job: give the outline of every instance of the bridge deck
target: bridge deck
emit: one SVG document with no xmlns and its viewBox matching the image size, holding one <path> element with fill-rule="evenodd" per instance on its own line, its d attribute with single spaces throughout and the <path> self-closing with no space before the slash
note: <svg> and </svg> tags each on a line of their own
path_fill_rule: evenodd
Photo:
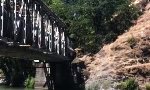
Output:
<svg viewBox="0 0 150 90">
<path fill-rule="evenodd" d="M 37 59 L 42 60 L 46 60 L 50 62 L 56 62 L 71 61 L 72 56 L 74 52 L 73 48 L 72 50 L 71 48 L 69 39 L 66 33 L 65 34 L 66 27 L 62 20 L 53 12 L 52 13 L 51 9 L 44 4 L 43 0 L 1 0 L 0 3 L 1 3 L 0 8 L 0 55 L 3 56 L 27 59 L 31 59 L 32 60 Z"/>
<path fill-rule="evenodd" d="M 43 0 L 0 0 L 0 56 L 2 60 L 6 57 L 17 58 L 25 60 L 25 62 L 18 60 L 24 63 L 28 60 L 39 60 L 43 63 L 43 66 L 46 79 L 46 85 L 48 86 L 48 90 L 61 90 L 63 89 L 61 87 L 68 87 L 70 83 L 69 79 L 71 74 L 70 63 L 74 58 L 75 57 L 75 53 L 73 49 L 71 48 L 70 43 L 68 36 L 65 31 L 66 27 L 62 20 L 43 3 Z M 69 89 L 64 89 L 62 90 L 71 90 Z M 37 63 L 32 63 L 32 61 L 31 62 L 32 64 L 36 64 Z M 61 89 L 57 89 L 57 88 L 61 88 Z M 7 60 L 9 59 L 4 59 Z"/>
<path fill-rule="evenodd" d="M 64 56 L 60 55 L 58 55 L 58 54 L 54 52 L 55 53 L 50 52 L 47 52 L 44 50 L 33 48 L 32 46 L 28 45 L 19 45 L 19 44 L 17 45 L 9 42 L 4 39 L 1 38 L 0 41 L 0 56 L 9 57 L 18 58 L 32 60 L 38 59 L 39 60 L 44 60 L 50 62 L 58 62 L 69 61 L 70 59 Z"/>
</svg>

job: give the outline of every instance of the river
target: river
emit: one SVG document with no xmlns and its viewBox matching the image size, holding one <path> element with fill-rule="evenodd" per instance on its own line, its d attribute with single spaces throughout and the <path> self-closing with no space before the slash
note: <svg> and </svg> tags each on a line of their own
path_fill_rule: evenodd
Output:
<svg viewBox="0 0 150 90">
<path fill-rule="evenodd" d="M 33 89 L 29 89 L 21 87 L 15 87 L 17 88 L 7 86 L 1 85 L 0 86 L 0 90 L 49 90 L 47 88 L 37 87 L 36 87 Z"/>
<path fill-rule="evenodd" d="M 20 88 L 16 88 L 5 86 L 1 85 L 0 88 L 0 90 L 33 90 L 35 89 L 30 89 Z"/>
</svg>

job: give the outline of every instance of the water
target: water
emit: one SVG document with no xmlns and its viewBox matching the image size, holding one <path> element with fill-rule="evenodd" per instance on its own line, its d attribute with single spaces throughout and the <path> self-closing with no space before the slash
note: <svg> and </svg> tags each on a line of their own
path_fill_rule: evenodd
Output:
<svg viewBox="0 0 150 90">
<path fill-rule="evenodd" d="M 18 87 L 14 88 L 16 87 L 12 87 L 1 85 L 0 86 L 0 90 L 49 90 L 47 88 L 37 87 L 36 87 L 33 89 L 29 89 L 21 87 Z"/>
<path fill-rule="evenodd" d="M 33 89 L 20 88 L 17 87 L 17 88 L 5 86 L 3 86 L 1 84 L 0 89 L 1 90 L 35 90 Z"/>
</svg>

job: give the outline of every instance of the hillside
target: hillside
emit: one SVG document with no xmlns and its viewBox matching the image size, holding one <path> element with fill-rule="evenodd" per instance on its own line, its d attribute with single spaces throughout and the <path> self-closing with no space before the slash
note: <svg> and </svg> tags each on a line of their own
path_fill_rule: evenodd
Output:
<svg viewBox="0 0 150 90">
<path fill-rule="evenodd" d="M 149 2 L 145 8 L 145 12 L 144 10 L 143 15 L 141 15 L 132 27 L 123 34 L 119 36 L 118 37 L 116 41 L 108 45 L 105 45 L 98 53 L 93 56 L 86 55 L 80 59 L 85 62 L 86 67 L 87 65 L 86 72 L 87 70 L 90 74 L 89 78 L 86 82 L 86 88 L 94 87 L 100 89 L 95 89 L 98 90 L 102 90 L 102 88 L 108 90 L 115 90 L 114 88 L 118 83 L 119 82 L 130 77 L 134 77 L 142 89 L 143 90 L 144 90 L 144 85 L 149 82 L 150 82 L 150 11 L 149 6 L 150 8 L 150 4 Z"/>
</svg>

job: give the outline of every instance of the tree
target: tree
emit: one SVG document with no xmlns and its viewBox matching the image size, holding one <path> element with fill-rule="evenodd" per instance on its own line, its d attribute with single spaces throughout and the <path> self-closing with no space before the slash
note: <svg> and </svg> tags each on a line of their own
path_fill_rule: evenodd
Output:
<svg viewBox="0 0 150 90">
<path fill-rule="evenodd" d="M 59 17 L 63 19 L 67 26 L 68 27 L 66 31 L 70 38 L 74 41 L 75 47 L 78 47 L 83 48 L 88 52 L 95 52 L 104 43 L 108 43 L 116 39 L 116 37 L 122 33 L 132 25 L 132 20 L 136 19 L 139 15 L 139 13 L 134 6 L 130 5 L 130 0 L 50 0 L 46 0 L 47 4 L 56 12 Z"/>
</svg>

